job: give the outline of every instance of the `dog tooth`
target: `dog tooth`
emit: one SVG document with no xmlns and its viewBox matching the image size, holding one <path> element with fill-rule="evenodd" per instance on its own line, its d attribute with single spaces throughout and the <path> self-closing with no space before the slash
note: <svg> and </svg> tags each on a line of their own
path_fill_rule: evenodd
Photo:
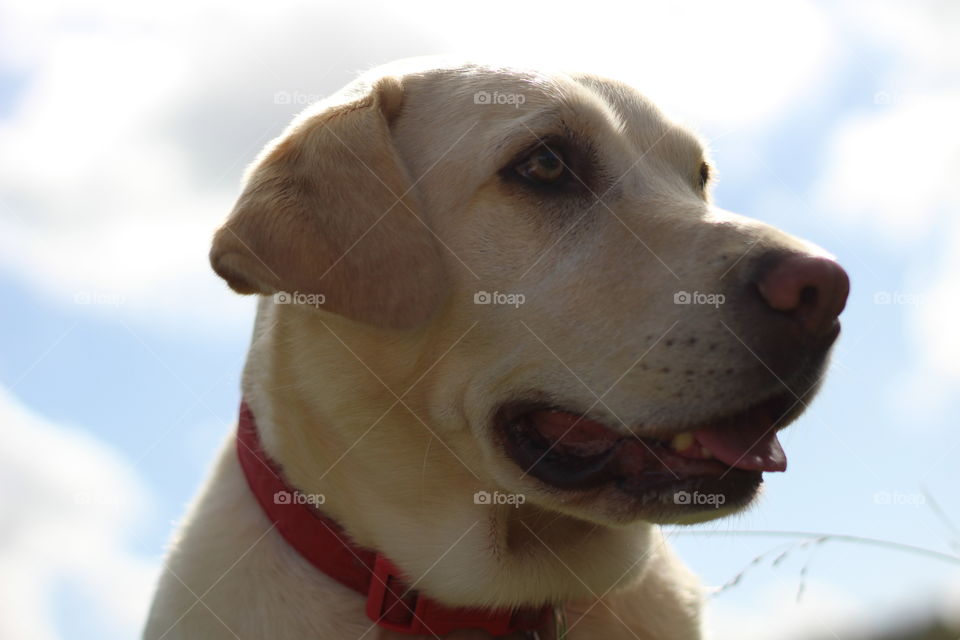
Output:
<svg viewBox="0 0 960 640">
<path fill-rule="evenodd" d="M 693 434 L 689 432 L 683 432 L 685 433 L 676 434 L 671 441 L 671 447 L 676 451 L 680 452 L 689 448 L 694 442 Z"/>
</svg>

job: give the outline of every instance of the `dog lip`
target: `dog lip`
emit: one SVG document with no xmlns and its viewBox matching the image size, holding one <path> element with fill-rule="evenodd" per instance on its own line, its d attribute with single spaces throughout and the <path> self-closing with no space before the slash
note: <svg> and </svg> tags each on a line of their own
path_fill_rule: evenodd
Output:
<svg viewBox="0 0 960 640">
<path fill-rule="evenodd" d="M 786 394 L 776 394 L 739 410 L 729 411 L 708 420 L 658 431 L 654 435 L 626 432 L 552 403 L 523 400 L 503 405 L 494 418 L 501 447 L 510 459 L 528 474 L 557 489 L 566 490 L 584 490 L 611 483 L 631 487 L 634 493 L 644 484 L 662 484 L 655 476 L 667 474 L 674 482 L 692 478 L 721 478 L 733 472 L 783 471 L 786 464 L 773 433 L 784 427 L 792 407 Z M 715 440 L 729 430 L 728 447 L 700 457 L 687 455 L 670 449 L 666 441 L 674 434 L 711 432 Z M 752 425 L 752 431 L 764 431 L 762 446 L 755 451 L 740 432 L 747 421 L 757 422 L 757 415 L 765 415 L 764 424 Z M 587 433 L 573 432 L 575 427 Z"/>
<path fill-rule="evenodd" d="M 633 499 L 641 508 L 645 519 L 664 523 L 673 522 L 683 522 L 683 517 L 698 513 L 698 520 L 703 519 L 703 514 L 713 512 L 722 515 L 747 506 L 755 496 L 763 482 L 762 472 L 732 468 L 721 476 L 701 476 L 677 478 L 667 474 L 645 478 L 617 480 L 615 484 L 617 490 Z"/>
<path fill-rule="evenodd" d="M 643 451 L 644 445 L 637 445 L 638 439 L 628 436 L 618 438 L 609 449 L 590 455 L 564 459 L 558 464 L 551 456 L 549 443 L 545 441 L 523 443 L 522 438 L 533 440 L 537 437 L 523 422 L 528 411 L 537 407 L 535 403 L 524 402 L 516 405 L 504 407 L 497 424 L 502 446 L 508 457 L 524 471 L 556 490 L 578 492 L 592 500 L 612 492 L 632 504 L 631 511 L 651 521 L 678 522 L 690 515 L 708 513 L 723 506 L 726 511 L 742 508 L 751 502 L 763 480 L 761 471 L 726 466 L 718 460 L 692 461 L 700 473 L 680 473 L 659 465 L 652 465 L 642 472 L 622 473 L 622 449 L 629 447 L 636 453 Z M 697 500 L 698 496 L 711 498 L 714 502 L 706 503 Z M 718 496 L 722 496 L 722 503 L 717 504 Z M 502 421 L 507 416 L 513 420 Z"/>
<path fill-rule="evenodd" d="M 622 424 L 612 426 L 601 416 L 595 416 L 555 403 L 528 398 L 504 402 L 494 415 L 493 422 L 502 431 L 503 426 L 533 412 L 554 412 L 571 414 L 579 417 L 586 421 L 601 423 L 610 431 L 622 438 L 637 438 L 659 440 L 669 440 L 676 435 L 695 432 L 706 428 L 727 425 L 731 428 L 735 428 L 738 420 L 743 414 L 762 406 L 766 406 L 777 414 L 775 430 L 779 432 L 791 424 L 801 412 L 795 409 L 803 404 L 790 391 L 761 394 L 757 399 L 736 408 L 716 411 L 704 418 L 679 421 L 673 425 L 638 425 L 634 430 Z M 541 394 L 530 393 L 533 398 Z"/>
<path fill-rule="evenodd" d="M 786 428 L 800 415 L 803 405 L 791 391 L 787 390 L 760 395 L 757 399 L 734 408 L 715 412 L 706 417 L 680 421 L 671 426 L 650 425 L 639 428 L 635 432 L 638 437 L 668 440 L 674 436 L 685 433 L 691 433 L 708 428 L 717 427 L 736 428 L 738 421 L 744 414 L 764 406 L 777 415 L 774 430 L 778 432 Z"/>
</svg>

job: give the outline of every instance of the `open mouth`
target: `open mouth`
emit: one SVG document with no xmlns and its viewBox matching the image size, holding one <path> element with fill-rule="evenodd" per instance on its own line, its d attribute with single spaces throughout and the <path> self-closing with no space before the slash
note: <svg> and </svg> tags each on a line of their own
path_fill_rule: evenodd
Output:
<svg viewBox="0 0 960 640">
<path fill-rule="evenodd" d="M 786 457 L 776 435 L 794 404 L 786 395 L 778 395 L 739 411 L 687 427 L 658 430 L 669 435 L 641 437 L 556 407 L 518 403 L 505 406 L 496 417 L 504 451 L 524 472 L 558 489 L 572 491 L 612 486 L 646 503 L 655 502 L 676 505 L 678 511 L 702 510 L 705 505 L 676 499 L 678 493 L 693 490 L 715 496 L 710 506 L 742 506 L 752 498 L 761 482 L 763 471 L 777 472 L 786 470 Z"/>
</svg>

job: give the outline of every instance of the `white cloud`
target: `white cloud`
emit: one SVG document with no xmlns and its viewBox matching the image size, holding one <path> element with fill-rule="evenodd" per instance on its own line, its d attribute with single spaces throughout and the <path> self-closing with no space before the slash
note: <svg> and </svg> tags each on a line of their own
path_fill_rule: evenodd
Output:
<svg viewBox="0 0 960 640">
<path fill-rule="evenodd" d="M 30 80 L 11 120 L 0 122 L 0 143 L 5 149 L 0 164 L 0 265 L 66 305 L 83 293 L 125 301 L 122 309 L 154 319 L 169 312 L 202 317 L 220 315 L 233 301 L 205 265 L 208 240 L 215 225 L 230 207 L 230 188 L 200 190 L 188 174 L 189 152 L 161 127 L 164 118 L 183 100 L 187 61 L 174 42 L 105 23 L 83 29 L 67 28 L 52 19 L 34 27 L 49 46 L 22 62 L 30 69 Z M 202 295 L 209 304 L 186 306 Z M 16 31 L 17 23 L 5 25 Z"/>
<path fill-rule="evenodd" d="M 884 94 L 891 104 L 877 104 L 872 112 L 852 117 L 839 126 L 830 146 L 822 180 L 815 189 L 819 209 L 832 216 L 840 214 L 845 223 L 882 233 L 890 242 L 902 245 L 907 240 L 918 240 L 960 205 L 960 193 L 956 188 L 956 176 L 960 174 L 960 131 L 956 126 L 956 114 L 960 112 L 960 91 L 943 90 L 919 94 Z"/>
<path fill-rule="evenodd" d="M 952 222 L 960 202 L 954 179 L 960 170 L 960 131 L 956 126 L 956 115 L 960 110 L 960 47 L 956 46 L 954 23 L 960 15 L 960 6 L 942 2 L 897 3 L 880 1 L 871 4 L 868 12 L 858 3 L 845 3 L 840 13 L 857 39 L 871 43 L 873 54 L 864 70 L 877 86 L 873 105 L 842 120 L 836 128 L 821 175 L 813 190 L 819 208 L 834 219 L 839 214 L 841 223 L 852 223 L 863 229 L 880 233 L 893 243 L 901 246 L 943 226 L 943 222 Z"/>
<path fill-rule="evenodd" d="M 960 383 L 960 333 L 956 329 L 956 320 L 960 315 L 960 221 L 954 220 L 950 226 L 944 229 L 946 240 L 943 244 L 944 250 L 937 260 L 931 277 L 913 283 L 912 290 L 919 292 L 917 297 L 918 303 L 908 308 L 908 328 L 922 364 L 921 369 L 913 374 L 916 381 L 915 386 L 924 388 L 926 397 L 953 398 L 955 390 Z"/>
<path fill-rule="evenodd" d="M 813 189 L 816 209 L 849 231 L 855 230 L 862 239 L 880 240 L 895 262 L 903 265 L 899 281 L 880 283 L 868 277 L 860 281 L 868 286 L 867 297 L 878 291 L 901 293 L 904 304 L 877 308 L 877 313 L 903 313 L 912 359 L 897 373 L 896 392 L 889 395 L 899 412 L 914 419 L 901 422 L 909 426 L 937 422 L 930 419 L 948 409 L 960 379 L 960 340 L 950 320 L 960 313 L 960 224 L 960 192 L 956 187 L 956 176 L 960 174 L 960 130 L 956 125 L 956 114 L 960 112 L 960 48 L 956 47 L 955 26 L 960 8 L 950 3 L 924 2 L 908 3 L 877 2 L 870 5 L 869 20 L 864 20 L 862 6 L 845 4 L 852 29 L 891 61 L 884 69 L 869 68 L 880 88 L 871 107 L 844 120 L 837 127 L 820 177 Z"/>
<path fill-rule="evenodd" d="M 818 582 L 808 582 L 804 597 L 798 602 L 796 596 L 797 586 L 782 584 L 766 588 L 749 602 L 731 603 L 722 596 L 713 600 L 707 609 L 707 626 L 714 640 L 767 640 L 774 638 L 781 640 L 808 640 L 812 638 L 852 638 L 854 629 L 861 626 L 863 621 L 872 619 L 874 615 L 867 605 L 842 590 Z"/>
<path fill-rule="evenodd" d="M 588 12 L 580 4 L 568 8 L 555 5 L 546 13 L 541 5 L 520 3 L 512 4 L 508 21 L 497 11 L 478 11 L 472 6 L 443 3 L 444 11 L 436 11 L 431 22 L 436 33 L 447 35 L 446 47 L 480 55 L 540 62 L 553 66 L 602 74 L 628 81 L 669 110 L 701 124 L 722 128 L 758 129 L 804 97 L 805 92 L 829 79 L 830 27 L 820 10 L 808 3 L 790 1 L 773 4 L 760 1 L 743 1 L 731 3 L 592 3 Z"/>
<path fill-rule="evenodd" d="M 58 587 L 69 583 L 73 602 L 80 596 L 93 607 L 89 619 L 102 620 L 102 628 L 116 633 L 116 637 L 134 637 L 143 623 L 157 568 L 127 550 L 129 534 L 149 505 L 138 477 L 119 454 L 80 430 L 51 423 L 27 409 L 5 390 L 0 388 L 0 437 L 4 446 L 0 450 L 0 568 L 0 601 L 6 603 L 0 621 L 0 637 L 51 640 L 59 637 L 53 625 L 57 613 L 54 600 Z"/>
<path fill-rule="evenodd" d="M 863 3 L 848 0 L 840 9 L 851 23 L 856 25 L 856 30 L 865 36 L 875 45 L 897 54 L 892 63 L 894 67 L 885 89 L 895 95 L 902 92 L 922 92 L 936 86 L 947 85 L 956 80 L 960 64 L 960 49 L 956 45 L 956 25 L 960 17 L 960 5 L 948 0 L 921 0 L 905 3 L 894 0 L 876 0 L 870 3 L 868 12 Z"/>
<path fill-rule="evenodd" d="M 303 3 L 278 12 L 253 6 L 238 14 L 230 3 L 184 2 L 165 3 L 163 11 L 142 12 L 127 3 L 21 3 L 0 8 L 0 33 L 7 67 L 26 74 L 27 83 L 9 119 L 0 123 L 0 267 L 66 305 L 79 293 L 126 301 L 118 310 L 147 322 L 199 319 L 221 331 L 225 322 L 248 323 L 246 310 L 211 272 L 205 260 L 211 232 L 231 207 L 243 165 L 269 137 L 279 132 L 296 106 L 273 105 L 273 94 L 282 90 L 324 95 L 336 89 L 356 71 L 376 62 L 439 51 L 520 60 L 546 59 L 550 64 L 605 73 L 626 79 L 691 119 L 719 127 L 758 126 L 795 102 L 812 83 L 822 81 L 829 38 L 820 10 L 801 2 L 685 6 L 602 4 L 590 8 L 511 4 L 509 21 L 501 13 L 437 1 L 414 4 L 379 3 L 339 8 Z"/>
</svg>

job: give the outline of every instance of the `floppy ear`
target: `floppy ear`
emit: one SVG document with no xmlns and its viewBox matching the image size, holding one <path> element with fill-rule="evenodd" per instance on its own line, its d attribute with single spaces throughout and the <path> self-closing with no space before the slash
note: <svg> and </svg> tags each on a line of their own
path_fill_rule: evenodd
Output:
<svg viewBox="0 0 960 640">
<path fill-rule="evenodd" d="M 262 153 L 226 223 L 216 232 L 209 258 L 214 269 L 236 292 L 268 294 L 284 291 L 324 295 L 322 308 L 367 323 L 394 328 L 411 328 L 425 321 L 437 306 L 443 293 L 444 275 L 438 249 L 410 191 L 411 183 L 394 149 L 388 122 L 398 113 L 404 94 L 399 79 L 385 76 L 359 94 L 355 91 L 339 95 L 301 115 Z"/>
</svg>

